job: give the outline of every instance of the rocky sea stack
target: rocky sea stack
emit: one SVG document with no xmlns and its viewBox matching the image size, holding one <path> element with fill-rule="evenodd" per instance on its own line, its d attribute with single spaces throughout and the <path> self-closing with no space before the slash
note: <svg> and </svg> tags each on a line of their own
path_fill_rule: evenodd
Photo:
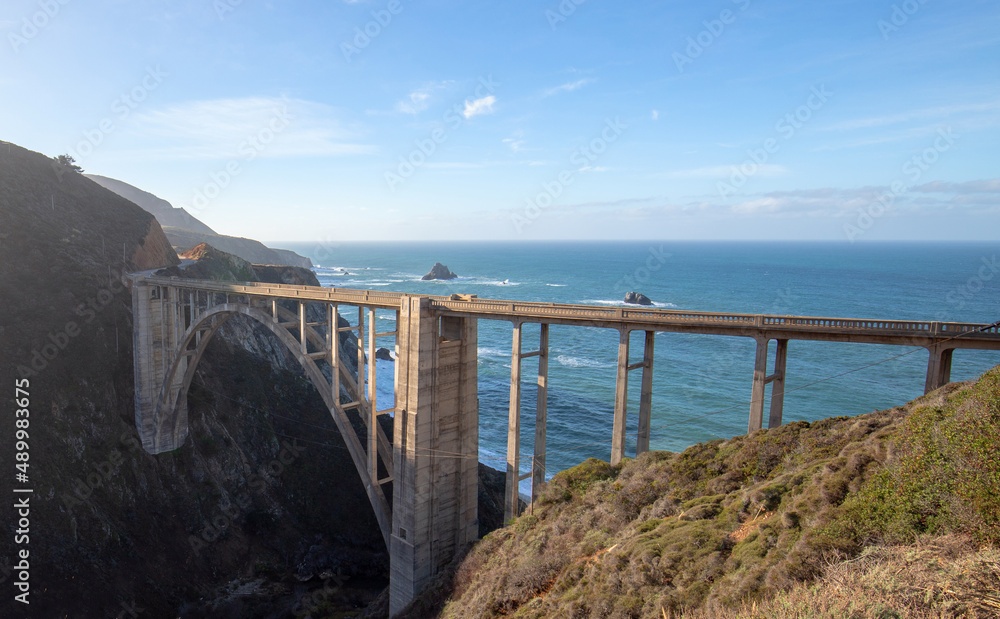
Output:
<svg viewBox="0 0 1000 619">
<path fill-rule="evenodd" d="M 422 277 L 421 279 L 425 281 L 432 280 L 447 280 L 454 279 L 458 277 L 455 273 L 451 272 L 448 267 L 439 262 L 436 262 L 429 272 Z"/>
<path fill-rule="evenodd" d="M 632 291 L 625 294 L 624 303 L 648 306 L 652 305 L 652 301 L 643 294 Z"/>
</svg>

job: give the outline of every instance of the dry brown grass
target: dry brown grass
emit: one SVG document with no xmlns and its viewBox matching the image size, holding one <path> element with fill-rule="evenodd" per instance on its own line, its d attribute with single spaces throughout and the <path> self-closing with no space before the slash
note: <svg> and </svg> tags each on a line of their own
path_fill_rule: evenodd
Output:
<svg viewBox="0 0 1000 619">
<path fill-rule="evenodd" d="M 689 619 L 755 619 L 762 617 L 777 619 L 834 619 L 943 618 L 947 617 L 994 618 L 1000 615 L 1000 551 L 994 548 L 976 549 L 965 536 L 946 536 L 921 540 L 911 546 L 869 547 L 856 558 L 830 564 L 816 583 L 799 585 L 765 602 L 753 602 L 736 609 L 715 606 L 675 615 Z"/>
</svg>

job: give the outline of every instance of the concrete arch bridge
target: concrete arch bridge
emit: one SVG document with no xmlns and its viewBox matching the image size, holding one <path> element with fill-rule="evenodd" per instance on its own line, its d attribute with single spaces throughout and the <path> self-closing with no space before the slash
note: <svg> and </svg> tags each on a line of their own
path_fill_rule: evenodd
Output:
<svg viewBox="0 0 1000 619">
<path fill-rule="evenodd" d="M 136 424 L 144 447 L 152 455 L 181 448 L 188 434 L 186 395 L 196 367 L 213 335 L 230 318 L 240 313 L 272 332 L 292 353 L 322 397 L 347 446 L 370 501 L 390 554 L 390 611 L 396 613 L 464 546 L 477 538 L 479 412 L 477 389 L 477 320 L 509 321 L 513 326 L 505 517 L 512 518 L 518 513 L 518 481 L 531 477 L 533 496 L 545 479 L 546 409 L 550 324 L 614 329 L 620 332 L 611 459 L 615 465 L 625 456 L 629 373 L 641 370 L 636 454 L 649 450 L 654 340 L 656 332 L 696 333 L 754 338 L 757 344 L 747 430 L 762 428 L 767 384 L 772 384 L 767 427 L 781 425 L 788 341 L 793 339 L 921 346 L 929 351 L 925 390 L 930 391 L 949 381 L 952 355 L 957 348 L 1000 350 L 1000 326 L 994 325 L 672 311 L 640 307 L 618 308 L 480 299 L 473 296 L 420 296 L 388 292 L 256 283 L 232 283 L 139 275 L 129 276 L 133 303 Z M 520 474 L 522 361 L 539 357 L 534 451 L 530 473 Z M 376 338 L 393 336 L 396 340 L 395 402 L 380 411 L 378 407 L 374 361 Z M 357 362 L 342 358 L 339 334 L 347 330 L 357 333 Z M 541 324 L 538 349 L 523 351 L 522 326 L 527 323 Z M 631 364 L 629 334 L 634 331 L 646 332 L 641 360 Z M 375 310 L 396 312 L 393 331 L 379 333 Z M 338 322 L 339 306 L 357 307 L 357 323 L 343 327 Z M 393 411 L 393 441 L 379 429 L 377 415 Z M 352 426 L 350 415 L 359 416 L 367 430 L 362 441 Z M 776 340 L 775 369 L 768 375 L 769 344 Z M 385 489 L 391 481 L 391 501 Z"/>
</svg>

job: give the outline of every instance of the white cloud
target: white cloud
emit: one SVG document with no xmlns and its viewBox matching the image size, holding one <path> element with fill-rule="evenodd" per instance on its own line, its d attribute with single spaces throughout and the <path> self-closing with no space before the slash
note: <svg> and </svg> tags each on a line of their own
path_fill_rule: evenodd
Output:
<svg viewBox="0 0 1000 619">
<path fill-rule="evenodd" d="M 354 143 L 355 132 L 347 129 L 337 118 L 333 109 L 323 104 L 302 100 L 273 97 L 246 97 L 248 98 L 193 101 L 134 115 L 126 123 L 127 132 L 144 144 L 140 153 L 170 159 L 222 159 L 238 156 L 252 147 L 256 157 L 315 156 L 369 153 L 376 151 L 373 146 Z"/>
<path fill-rule="evenodd" d="M 506 144 L 515 152 L 520 151 L 525 143 L 525 140 L 521 139 L 510 138 L 506 138 L 501 141 Z"/>
<path fill-rule="evenodd" d="M 658 120 L 659 116 L 659 111 L 655 109 L 651 111 L 651 117 L 654 121 Z"/>
<path fill-rule="evenodd" d="M 478 99 L 465 101 L 465 108 L 463 114 L 467 120 L 475 116 L 486 114 L 490 114 L 494 112 L 493 106 L 496 102 L 496 96 L 491 95 Z"/>
<path fill-rule="evenodd" d="M 410 114 L 416 114 L 425 110 L 430 104 L 433 98 L 433 92 L 447 88 L 451 82 L 447 81 L 441 81 L 439 82 L 432 82 L 424 85 L 410 93 L 405 100 L 398 102 L 395 109 L 399 112 Z"/>
<path fill-rule="evenodd" d="M 581 79 L 574 82 L 569 82 L 547 90 L 543 93 L 543 97 L 548 97 L 563 92 L 570 92 L 578 89 L 587 84 L 594 82 L 596 80 L 589 78 Z"/>
</svg>

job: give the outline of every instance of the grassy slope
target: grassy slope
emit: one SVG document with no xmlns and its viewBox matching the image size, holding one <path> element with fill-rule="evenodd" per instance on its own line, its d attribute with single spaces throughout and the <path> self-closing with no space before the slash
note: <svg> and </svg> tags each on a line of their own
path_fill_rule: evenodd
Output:
<svg viewBox="0 0 1000 619">
<path fill-rule="evenodd" d="M 533 513 L 483 539 L 468 555 L 452 580 L 431 587 L 440 601 L 418 599 L 414 616 L 477 617 L 507 615 L 522 617 L 810 616 L 951 616 L 963 612 L 993 616 L 1000 586 L 1000 555 L 995 548 L 1000 532 L 1000 367 L 971 384 L 954 384 L 902 407 L 855 417 L 795 423 L 745 436 L 695 445 L 682 453 L 652 452 L 616 467 L 593 459 L 558 475 L 549 483 Z M 902 615 L 882 613 L 893 608 L 905 611 Z"/>
</svg>

